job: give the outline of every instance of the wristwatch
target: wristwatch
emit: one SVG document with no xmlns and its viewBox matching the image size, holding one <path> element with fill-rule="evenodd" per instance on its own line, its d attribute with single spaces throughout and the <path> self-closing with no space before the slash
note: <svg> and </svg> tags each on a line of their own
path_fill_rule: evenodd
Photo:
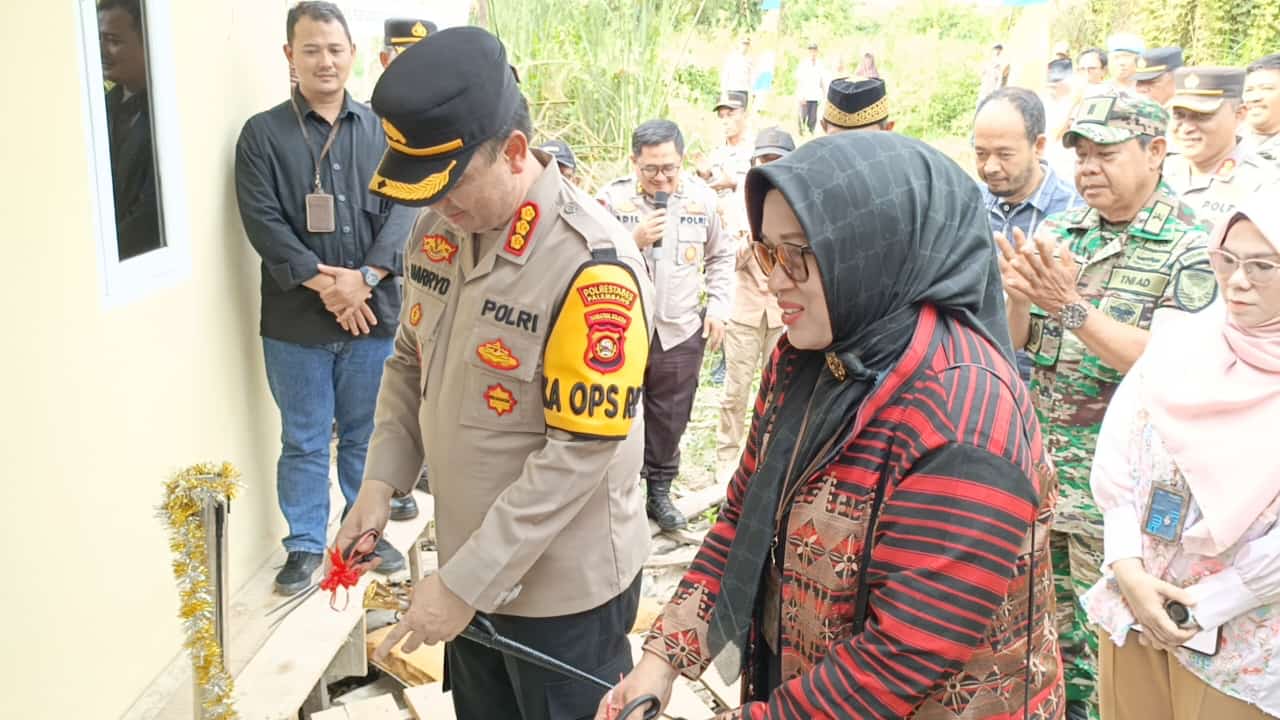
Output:
<svg viewBox="0 0 1280 720">
<path fill-rule="evenodd" d="M 1074 331 L 1083 326 L 1086 322 L 1091 305 L 1083 300 L 1065 305 L 1059 314 L 1059 320 L 1061 324 L 1065 329 Z"/>
<path fill-rule="evenodd" d="M 377 271 L 371 267 L 366 265 L 361 267 L 359 270 L 363 277 L 366 284 L 371 288 L 375 287 L 380 283 L 381 278 Z"/>
</svg>

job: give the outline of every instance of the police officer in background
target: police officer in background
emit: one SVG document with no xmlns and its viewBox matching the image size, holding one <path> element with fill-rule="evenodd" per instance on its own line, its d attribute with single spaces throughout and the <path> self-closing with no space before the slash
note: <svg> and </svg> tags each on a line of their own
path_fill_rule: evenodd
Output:
<svg viewBox="0 0 1280 720">
<path fill-rule="evenodd" d="M 1183 67 L 1174 72 L 1175 94 L 1169 103 L 1172 121 L 1172 133 L 1182 152 L 1165 160 L 1164 179 L 1194 208 L 1197 218 L 1209 228 L 1233 214 L 1238 203 L 1254 192 L 1269 185 L 1276 187 L 1280 170 L 1239 146 L 1239 129 L 1247 112 L 1242 102 L 1245 73 L 1244 69 L 1225 67 Z"/>
<path fill-rule="evenodd" d="M 684 139 L 677 125 L 669 120 L 651 120 L 640 125 L 632 134 L 634 176 L 620 178 L 603 187 L 599 200 L 631 231 L 636 245 L 642 250 L 656 287 L 655 336 L 645 376 L 645 445 L 643 474 L 648 488 L 647 512 L 663 530 L 685 527 L 686 519 L 673 504 L 668 493 L 679 469 L 681 439 L 691 413 L 704 349 L 716 350 L 720 346 L 733 303 L 734 245 L 717 214 L 717 194 L 697 177 L 682 172 Z M 699 297 L 704 289 L 709 300 L 704 311 Z"/>
<path fill-rule="evenodd" d="M 562 176 L 575 184 L 580 184 L 576 171 L 576 158 L 569 146 L 563 140 L 553 139 L 543 144 L 540 149 L 551 156 L 555 161 Z"/>
<path fill-rule="evenodd" d="M 1148 49 L 1137 61 L 1137 71 L 1134 76 L 1136 93 L 1147 96 L 1164 107 L 1173 97 L 1175 89 L 1173 73 L 1184 65 L 1182 48 L 1174 46 Z"/>
<path fill-rule="evenodd" d="M 404 50 L 438 31 L 437 26 L 429 21 L 411 18 L 392 18 L 384 21 L 384 45 L 379 57 L 384 70 Z M 410 520 L 417 517 L 420 511 L 412 494 L 392 497 L 389 516 L 391 520 L 400 521 Z M 425 492 L 429 492 L 429 469 L 423 465 L 416 486 Z"/>
<path fill-rule="evenodd" d="M 391 494 L 410 490 L 426 452 L 435 503 L 440 569 L 415 586 L 410 606 L 377 653 L 383 655 L 407 637 L 404 651 L 446 640 L 447 678 L 459 719 L 565 720 L 590 716 L 604 693 L 592 685 L 565 678 L 471 642 L 451 642 L 478 612 L 486 613 L 499 633 L 603 678 L 615 678 L 633 666 L 626 634 L 635 620 L 649 535 L 638 482 L 643 450 L 642 388 L 653 296 L 643 259 L 627 233 L 594 200 L 563 179 L 550 156 L 532 147 L 529 111 L 501 42 L 481 28 L 449 28 L 405 50 L 378 81 L 372 100 L 389 147 L 369 186 L 373 193 L 422 208 L 405 247 L 404 297 L 392 356 L 385 366 L 362 490 L 339 530 L 335 546 L 368 549 L 367 530 L 382 531 Z"/>
<path fill-rule="evenodd" d="M 411 18 L 391 18 L 384 21 L 384 45 L 380 55 L 380 60 L 384 70 L 404 50 L 431 35 L 437 32 L 437 26 L 430 21 Z"/>
</svg>

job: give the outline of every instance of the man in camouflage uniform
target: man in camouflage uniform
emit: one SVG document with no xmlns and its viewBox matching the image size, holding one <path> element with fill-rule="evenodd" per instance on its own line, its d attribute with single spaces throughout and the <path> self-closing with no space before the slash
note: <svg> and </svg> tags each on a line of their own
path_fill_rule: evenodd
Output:
<svg viewBox="0 0 1280 720">
<path fill-rule="evenodd" d="M 1241 101 L 1246 72 L 1242 69 L 1226 67 L 1183 67 L 1174 72 L 1175 94 L 1169 103 L 1174 139 L 1182 150 L 1182 154 L 1166 158 L 1163 177 L 1194 209 L 1198 218 L 1209 229 L 1230 216 L 1240 201 L 1260 189 L 1276 183 L 1280 170 L 1240 146 L 1237 133 L 1246 113 Z"/>
<path fill-rule="evenodd" d="M 1016 248 L 999 235 L 1002 272 L 1009 297 L 1008 312 L 1015 347 L 1027 349 L 1035 361 L 1031 384 L 1033 401 L 1058 473 L 1060 493 L 1052 538 L 1059 635 L 1066 677 L 1069 718 L 1098 717 L 1095 685 L 1097 641 L 1077 598 L 1098 580 L 1103 556 L 1103 521 L 1090 493 L 1089 476 L 1101 420 L 1116 386 L 1144 349 L 1154 314 L 1171 310 L 1200 311 L 1214 299 L 1217 290 L 1204 247 L 1207 238 L 1190 209 L 1160 177 L 1166 150 L 1167 112 L 1153 101 L 1124 93 L 1085 98 L 1062 142 L 1077 154 L 1076 185 L 1087 205 L 1048 217 L 1030 242 L 1015 232 Z"/>
</svg>

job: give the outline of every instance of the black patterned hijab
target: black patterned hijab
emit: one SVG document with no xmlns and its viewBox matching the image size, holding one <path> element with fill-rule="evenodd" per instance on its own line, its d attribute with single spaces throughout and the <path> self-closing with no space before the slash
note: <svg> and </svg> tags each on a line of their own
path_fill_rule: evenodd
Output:
<svg viewBox="0 0 1280 720">
<path fill-rule="evenodd" d="M 766 407 L 763 427 L 772 427 L 749 485 L 711 622 L 709 644 L 713 655 L 726 647 L 741 649 L 754 607 L 761 572 L 775 530 L 774 521 L 783 485 L 803 481 L 845 443 L 860 404 L 904 354 L 925 303 L 985 336 L 1012 364 L 1013 357 L 998 266 L 985 208 L 976 183 L 945 155 L 921 142 L 889 132 L 847 132 L 814 140 L 779 160 L 750 170 L 744 186 L 752 236 L 759 239 L 765 194 L 777 189 L 797 216 L 817 260 L 831 322 L 834 342 L 823 351 L 806 351 L 787 346 L 778 367 L 785 363 L 790 372 L 776 378 L 783 402 Z"/>
</svg>

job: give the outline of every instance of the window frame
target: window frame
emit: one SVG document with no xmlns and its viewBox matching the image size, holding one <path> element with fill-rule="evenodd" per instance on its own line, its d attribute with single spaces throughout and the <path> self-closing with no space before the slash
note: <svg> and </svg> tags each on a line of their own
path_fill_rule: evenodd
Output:
<svg viewBox="0 0 1280 720">
<path fill-rule="evenodd" d="M 192 267 L 178 103 L 170 2 L 141 0 L 144 28 L 152 141 L 157 173 L 157 199 L 164 247 L 122 261 L 119 257 L 101 57 L 96 0 L 73 0 L 79 21 L 84 126 L 90 184 L 90 205 L 99 274 L 100 297 L 106 309 L 127 305 L 179 284 L 190 276 Z"/>
</svg>

